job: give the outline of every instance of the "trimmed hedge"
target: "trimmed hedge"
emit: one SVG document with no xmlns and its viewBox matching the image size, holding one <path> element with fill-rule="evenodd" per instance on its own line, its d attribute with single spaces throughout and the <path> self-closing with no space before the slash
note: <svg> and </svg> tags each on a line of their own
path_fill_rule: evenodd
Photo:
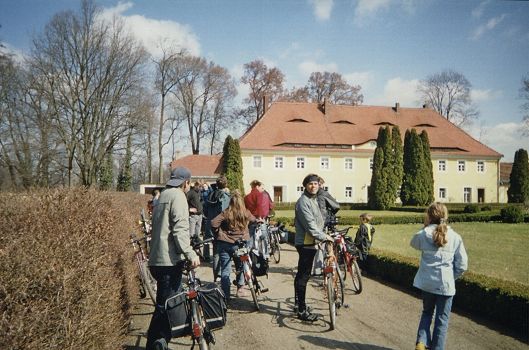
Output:
<svg viewBox="0 0 529 350">
<path fill-rule="evenodd" d="M 506 325 L 527 340 L 529 336 L 528 332 L 529 326 L 528 318 L 529 312 L 529 288 L 522 284 L 468 272 L 464 274 L 462 278 L 456 281 L 456 296 L 454 300 L 454 305 L 462 310 L 481 316 L 497 323 Z M 373 248 L 367 262 L 369 273 L 408 289 L 418 291 L 413 286 L 413 280 L 418 268 L 418 259 L 403 256 L 393 253 Z"/>
</svg>

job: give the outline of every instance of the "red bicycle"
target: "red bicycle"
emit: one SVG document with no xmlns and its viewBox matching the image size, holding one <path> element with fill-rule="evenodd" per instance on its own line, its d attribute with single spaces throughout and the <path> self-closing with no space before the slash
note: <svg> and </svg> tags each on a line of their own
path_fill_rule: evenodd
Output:
<svg viewBox="0 0 529 350">
<path fill-rule="evenodd" d="M 362 286 L 361 271 L 358 265 L 357 260 L 359 256 L 357 247 L 354 243 L 353 238 L 347 235 L 348 231 L 353 227 L 348 227 L 341 230 L 334 230 L 328 233 L 334 238 L 334 251 L 337 261 L 339 271 L 345 281 L 348 273 L 350 274 L 352 283 L 352 288 L 356 295 L 362 293 Z"/>
</svg>

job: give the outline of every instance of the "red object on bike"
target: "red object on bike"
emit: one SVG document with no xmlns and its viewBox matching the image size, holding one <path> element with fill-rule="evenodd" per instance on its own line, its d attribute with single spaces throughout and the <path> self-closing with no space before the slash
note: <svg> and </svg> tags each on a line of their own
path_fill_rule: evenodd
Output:
<svg viewBox="0 0 529 350">
<path fill-rule="evenodd" d="M 249 261 L 250 259 L 248 255 L 242 255 L 241 257 L 240 255 L 240 260 L 243 261 Z"/>
<path fill-rule="evenodd" d="M 332 273 L 334 270 L 333 266 L 328 266 L 324 267 L 324 272 L 325 274 L 330 273 Z"/>
<path fill-rule="evenodd" d="M 199 338 L 201 336 L 201 332 L 200 325 L 198 323 L 194 323 L 193 326 L 193 335 L 197 338 Z"/>
<path fill-rule="evenodd" d="M 193 290 L 189 290 L 187 293 L 187 295 L 189 299 L 193 299 L 197 297 L 198 294 L 197 291 Z"/>
</svg>

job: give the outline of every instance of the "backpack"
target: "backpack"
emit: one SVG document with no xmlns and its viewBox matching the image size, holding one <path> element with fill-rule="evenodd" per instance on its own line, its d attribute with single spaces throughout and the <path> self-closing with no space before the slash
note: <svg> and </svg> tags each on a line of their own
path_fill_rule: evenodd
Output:
<svg viewBox="0 0 529 350">
<path fill-rule="evenodd" d="M 268 270 L 269 266 L 268 262 L 264 257 L 262 254 L 257 255 L 253 250 L 251 251 L 250 252 L 250 256 L 252 263 L 252 270 L 253 274 L 257 277 L 264 276 L 268 274 Z"/>
<path fill-rule="evenodd" d="M 230 199 L 230 195 L 224 191 L 219 189 L 213 189 L 208 196 L 206 202 L 204 203 L 204 207 L 203 211 L 207 218 L 211 220 L 221 213 L 224 210 L 228 207 Z"/>
</svg>

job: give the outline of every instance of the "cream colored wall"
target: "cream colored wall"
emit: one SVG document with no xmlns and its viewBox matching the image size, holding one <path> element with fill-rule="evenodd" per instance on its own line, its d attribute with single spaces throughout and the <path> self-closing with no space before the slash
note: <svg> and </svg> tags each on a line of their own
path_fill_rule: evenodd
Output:
<svg viewBox="0 0 529 350">
<path fill-rule="evenodd" d="M 482 188 L 485 190 L 484 197 L 486 203 L 494 203 L 498 201 L 497 170 L 498 161 L 475 159 L 432 157 L 434 180 L 434 195 L 436 199 L 445 202 L 464 202 L 464 187 L 471 188 L 471 203 L 478 203 L 478 189 Z M 447 188 L 447 197 L 443 199 L 438 198 L 439 188 Z M 446 160 L 446 171 L 439 171 L 438 160 Z M 484 161 L 485 167 L 484 172 L 477 172 L 477 161 Z M 459 159 L 465 161 L 465 171 L 458 171 L 458 163 Z"/>
<path fill-rule="evenodd" d="M 303 178 L 310 173 L 316 173 L 325 180 L 325 185 L 329 187 L 329 192 L 340 202 L 367 203 L 367 188 L 370 184 L 371 174 L 369 166 L 374 150 L 370 144 L 355 148 L 359 151 L 366 150 L 360 153 L 347 152 L 320 154 L 316 155 L 299 152 L 274 152 L 242 151 L 243 169 L 243 179 L 246 192 L 250 191 L 250 182 L 255 179 L 263 182 L 266 190 L 273 196 L 273 186 L 280 186 L 283 190 L 282 202 L 295 202 L 299 197 L 296 187 L 302 185 Z M 463 187 L 471 187 L 472 202 L 476 203 L 478 199 L 478 188 L 485 188 L 485 202 L 490 203 L 498 201 L 497 171 L 497 161 L 485 160 L 485 170 L 482 174 L 477 172 L 477 160 L 437 158 L 432 155 L 434 178 L 434 195 L 437 200 L 448 202 L 463 202 Z M 274 169 L 274 160 L 276 156 L 282 156 L 284 160 L 283 169 Z M 320 160 L 322 156 L 330 157 L 330 169 L 321 169 Z M 305 169 L 296 169 L 296 159 L 299 155 L 305 157 Z M 353 158 L 353 170 L 344 170 L 344 158 Z M 262 160 L 262 168 L 253 167 L 253 155 L 260 155 Z M 460 173 L 457 169 L 457 160 L 466 160 L 466 171 Z M 446 160 L 447 170 L 441 173 L 438 169 L 438 159 Z M 447 188 L 447 198 L 443 200 L 438 198 L 439 187 Z M 353 190 L 352 198 L 345 198 L 345 186 L 351 186 Z"/>
</svg>

